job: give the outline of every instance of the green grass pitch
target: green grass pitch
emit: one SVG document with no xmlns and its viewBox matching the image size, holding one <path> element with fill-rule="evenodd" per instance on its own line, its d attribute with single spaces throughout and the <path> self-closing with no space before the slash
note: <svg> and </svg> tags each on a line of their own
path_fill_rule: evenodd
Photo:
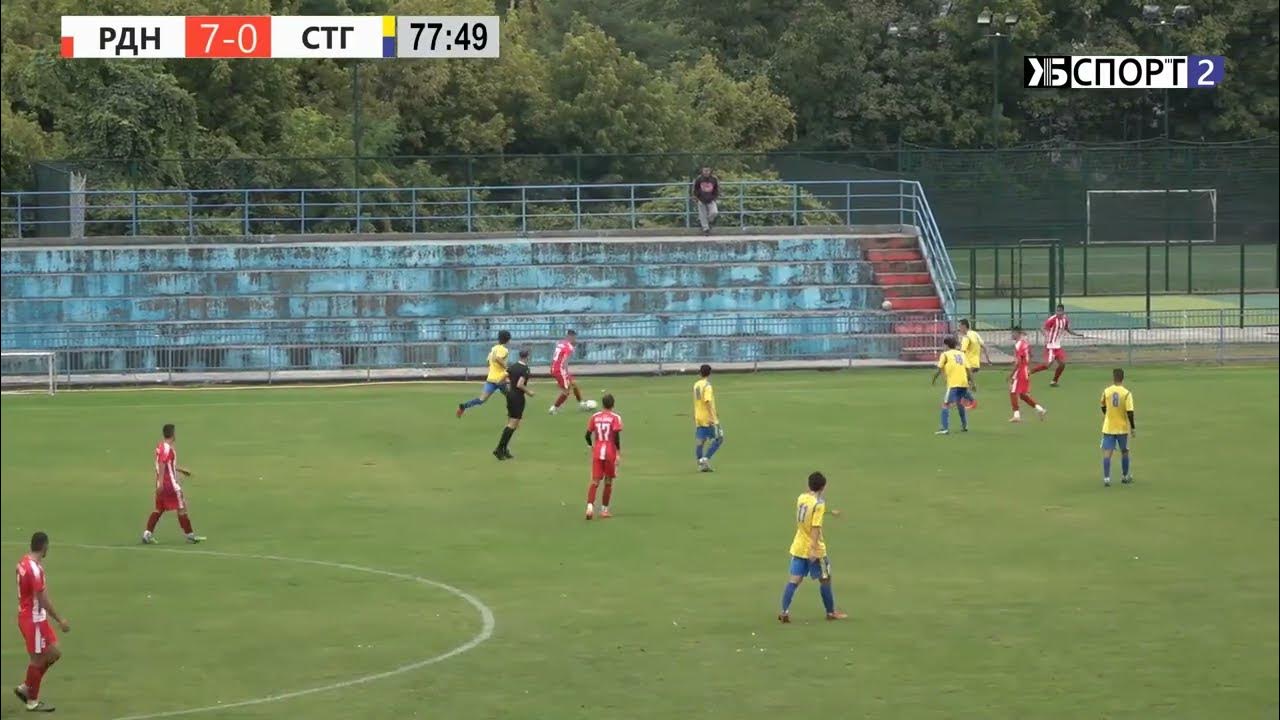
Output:
<svg viewBox="0 0 1280 720">
<path fill-rule="evenodd" d="M 484 628 L 479 610 L 441 587 L 336 565 L 370 568 L 452 584 L 492 609 L 493 637 L 445 660 L 348 688 L 191 715 L 215 719 L 381 720 L 391 718 L 530 719 L 775 718 L 797 712 L 827 718 L 1262 718 L 1277 712 L 1277 369 L 1269 367 L 1131 369 L 1139 422 L 1133 487 L 1100 487 L 1098 394 L 1108 380 L 1106 368 L 1074 366 L 1057 389 L 1036 383 L 1050 420 L 1011 426 L 999 376 L 989 371 L 970 434 L 935 438 L 939 395 L 926 370 L 716 376 L 727 439 L 710 476 L 693 472 L 689 377 L 584 379 L 584 390 L 616 392 L 626 424 L 622 472 L 610 521 L 582 521 L 587 462 L 582 414 L 544 415 L 553 388 L 544 379 L 507 464 L 490 456 L 505 413 L 495 400 L 457 421 L 452 411 L 477 383 L 256 390 L 103 392 L 3 397 L 3 555 L 15 563 L 33 529 L 51 533 L 50 595 L 74 625 L 43 691 L 61 718 L 108 720 L 235 703 L 339 683 L 437 657 L 478 637 Z M 788 627 L 774 620 L 787 566 L 794 499 L 814 468 L 829 474 L 829 503 L 845 513 L 827 524 L 837 599 L 850 621 L 826 623 L 815 585 L 801 586 Z M 161 523 L 159 548 L 135 545 L 151 503 L 152 450 L 163 422 L 178 423 L 180 460 L 197 474 L 186 484 L 196 528 L 211 540 L 198 548 L 183 546 L 172 514 Z M 11 592 L 5 593 L 4 683 L 20 681 L 24 658 Z M 6 692 L 0 717 L 23 714 Z M 332 564 L 249 558 L 265 554 Z"/>
</svg>

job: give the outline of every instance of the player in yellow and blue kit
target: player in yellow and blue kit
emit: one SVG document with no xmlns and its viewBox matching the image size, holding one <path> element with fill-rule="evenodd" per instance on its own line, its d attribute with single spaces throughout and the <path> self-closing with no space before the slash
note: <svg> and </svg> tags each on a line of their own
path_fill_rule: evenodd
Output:
<svg viewBox="0 0 1280 720">
<path fill-rule="evenodd" d="M 979 334 L 973 329 L 969 320 L 962 318 L 959 322 L 959 348 L 964 355 L 966 364 L 970 371 L 970 385 L 967 400 L 967 409 L 973 409 L 977 407 L 977 402 L 974 396 L 977 392 L 976 377 L 980 370 L 983 361 L 990 364 L 991 360 L 984 341 Z"/>
<path fill-rule="evenodd" d="M 722 444 L 724 436 L 718 415 L 713 389 L 709 378 L 713 370 L 709 364 L 702 364 L 699 371 L 700 379 L 695 383 L 693 392 L 695 428 L 695 455 L 700 472 L 712 472 L 709 461 Z M 704 449 L 708 441 L 712 442 L 709 448 Z"/>
<path fill-rule="evenodd" d="M 937 369 L 931 383 L 936 384 L 937 378 L 945 373 L 947 385 L 941 412 L 941 427 L 935 434 L 942 435 L 949 434 L 949 425 L 950 407 L 956 407 L 964 432 L 968 432 L 966 409 L 963 401 L 969 396 L 969 388 L 971 380 L 971 373 L 963 353 L 957 349 L 957 343 L 954 337 L 948 337 L 943 340 L 946 348 L 941 354 L 937 363 Z"/>
<path fill-rule="evenodd" d="M 493 346 L 487 358 L 488 370 L 485 383 L 480 396 L 458 405 L 456 416 L 460 419 L 467 409 L 484 403 L 495 392 L 507 393 L 507 383 L 508 375 L 507 368 L 509 353 L 508 345 L 512 334 L 508 331 L 504 330 L 499 332 L 498 343 Z"/>
<path fill-rule="evenodd" d="M 830 563 L 823 535 L 823 525 L 826 509 L 824 494 L 827 481 L 823 473 L 815 472 L 808 476 L 808 491 L 797 497 L 795 514 L 796 530 L 790 549 L 791 559 L 788 582 L 784 588 L 778 620 L 783 623 L 790 623 L 789 608 L 799 585 L 806 576 L 819 581 L 821 596 L 828 620 L 844 620 L 848 615 L 837 610 L 831 585 Z M 837 514 L 833 509 L 832 516 Z"/>
<path fill-rule="evenodd" d="M 1103 391 L 1101 399 L 1101 409 L 1104 419 L 1102 430 L 1103 480 L 1105 488 L 1111 485 L 1111 462 L 1114 451 L 1118 446 L 1122 456 L 1122 484 L 1129 484 L 1133 482 L 1130 462 L 1129 439 L 1136 434 L 1133 394 L 1123 385 L 1125 374 L 1122 368 L 1113 369 L 1113 383 Z"/>
</svg>

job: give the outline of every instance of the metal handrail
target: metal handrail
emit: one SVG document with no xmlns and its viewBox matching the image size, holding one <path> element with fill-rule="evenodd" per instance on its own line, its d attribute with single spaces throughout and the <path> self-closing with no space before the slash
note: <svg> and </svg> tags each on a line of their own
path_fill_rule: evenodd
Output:
<svg viewBox="0 0 1280 720">
<path fill-rule="evenodd" d="M 303 188 L 188 190 L 113 190 L 0 192 L 0 233 L 7 237 L 50 236 L 67 223 L 72 209 L 82 211 L 84 236 L 315 234 L 400 231 L 411 232 L 537 229 L 611 229 L 687 227 L 692 219 L 686 182 L 467 186 L 447 186 L 423 188 Z M 921 192 L 914 180 L 791 181 L 753 180 L 723 182 L 722 214 L 734 216 L 739 227 L 838 224 L 855 216 L 869 224 L 903 224 L 905 201 Z"/>
</svg>

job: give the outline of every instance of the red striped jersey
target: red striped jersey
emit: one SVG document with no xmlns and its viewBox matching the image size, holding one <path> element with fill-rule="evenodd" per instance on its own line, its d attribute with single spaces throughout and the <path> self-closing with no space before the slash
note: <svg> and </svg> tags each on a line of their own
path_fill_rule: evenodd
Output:
<svg viewBox="0 0 1280 720">
<path fill-rule="evenodd" d="M 575 350 L 575 346 L 570 342 L 566 340 L 557 343 L 555 349 L 551 366 L 551 371 L 553 375 L 562 375 L 568 368 L 568 363 Z"/>
<path fill-rule="evenodd" d="M 1065 314 L 1061 316 L 1055 314 L 1048 317 L 1043 326 L 1046 348 L 1051 349 L 1061 349 L 1062 341 L 1069 328 L 1069 319 Z"/>
<path fill-rule="evenodd" d="M 157 475 L 157 491 L 164 490 L 181 490 L 177 475 L 176 450 L 169 442 L 162 440 L 157 446 L 155 452 L 155 463 Z"/>
<path fill-rule="evenodd" d="M 28 554 L 23 557 L 16 567 L 16 578 L 18 589 L 18 605 L 19 617 L 28 616 L 34 622 L 44 622 L 47 618 L 46 610 L 40 605 L 37 594 L 46 588 L 46 580 L 43 568 L 38 559 Z"/>
<path fill-rule="evenodd" d="M 1031 346 L 1029 341 L 1024 336 L 1015 343 L 1015 373 L 1019 376 L 1029 376 L 1030 363 L 1031 359 Z"/>
</svg>

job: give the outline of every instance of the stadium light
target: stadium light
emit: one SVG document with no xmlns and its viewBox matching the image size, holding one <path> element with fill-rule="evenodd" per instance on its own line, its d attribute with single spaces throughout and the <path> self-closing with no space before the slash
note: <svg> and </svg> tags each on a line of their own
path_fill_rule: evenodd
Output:
<svg viewBox="0 0 1280 720">
<path fill-rule="evenodd" d="M 998 132 L 1001 109 L 999 98 L 999 45 L 1002 38 L 1011 38 L 1014 27 L 1018 24 L 1020 17 L 1015 13 L 1009 13 L 1002 15 L 995 14 L 988 8 L 984 7 L 977 17 L 976 22 L 979 27 L 991 29 L 985 35 L 992 40 L 992 76 L 993 102 L 991 118 L 991 132 L 993 146 L 999 147 Z"/>
<path fill-rule="evenodd" d="M 1142 6 L 1141 17 L 1144 22 L 1154 27 L 1160 33 L 1162 53 L 1167 56 L 1169 52 L 1169 38 L 1168 27 L 1171 23 L 1165 17 L 1161 5 L 1147 4 Z M 1181 4 L 1174 6 L 1171 15 L 1173 25 L 1184 27 L 1190 24 L 1194 17 L 1194 9 L 1191 5 Z M 1170 136 L 1169 123 L 1170 119 L 1169 92 L 1167 88 L 1163 92 L 1163 100 L 1160 113 L 1163 124 L 1163 137 L 1167 142 Z"/>
<path fill-rule="evenodd" d="M 892 38 L 912 38 L 918 36 L 922 30 L 919 25 L 914 23 L 905 25 L 894 22 L 887 25 L 886 34 Z"/>
</svg>

